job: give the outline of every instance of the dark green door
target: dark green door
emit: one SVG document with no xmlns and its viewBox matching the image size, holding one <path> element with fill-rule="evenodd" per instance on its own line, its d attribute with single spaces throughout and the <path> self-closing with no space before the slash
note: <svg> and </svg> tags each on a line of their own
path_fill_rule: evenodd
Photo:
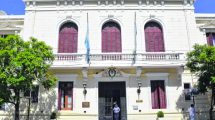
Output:
<svg viewBox="0 0 215 120">
<path fill-rule="evenodd" d="M 99 116 L 99 120 L 114 120 L 114 116 L 113 109 L 116 103 L 120 107 L 121 111 L 119 114 L 119 120 L 127 120 L 127 116 L 126 101 L 126 95 L 125 82 L 99 82 Z"/>
</svg>

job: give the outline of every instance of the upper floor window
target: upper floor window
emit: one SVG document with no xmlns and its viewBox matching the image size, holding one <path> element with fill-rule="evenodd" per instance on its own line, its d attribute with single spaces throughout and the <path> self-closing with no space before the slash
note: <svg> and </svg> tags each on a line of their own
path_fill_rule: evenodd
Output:
<svg viewBox="0 0 215 120">
<path fill-rule="evenodd" d="M 58 53 L 77 53 L 78 45 L 78 29 L 77 25 L 71 22 L 69 22 L 64 24 L 60 27 L 59 36 L 59 40 Z"/>
<path fill-rule="evenodd" d="M 215 33 L 208 33 L 206 34 L 207 40 L 207 44 L 210 46 L 215 46 Z"/>
<path fill-rule="evenodd" d="M 5 38 L 9 35 L 4 34 L 0 34 L 1 39 L 2 38 Z"/>
<path fill-rule="evenodd" d="M 102 27 L 102 52 L 122 52 L 121 43 L 121 29 L 119 25 L 117 23 L 113 22 L 109 22 L 105 23 Z"/>
<path fill-rule="evenodd" d="M 163 34 L 161 26 L 158 23 L 154 22 L 149 22 L 145 25 L 144 29 L 145 35 L 145 44 L 146 52 L 162 52 L 166 51 L 164 49 L 164 45 Z"/>
</svg>

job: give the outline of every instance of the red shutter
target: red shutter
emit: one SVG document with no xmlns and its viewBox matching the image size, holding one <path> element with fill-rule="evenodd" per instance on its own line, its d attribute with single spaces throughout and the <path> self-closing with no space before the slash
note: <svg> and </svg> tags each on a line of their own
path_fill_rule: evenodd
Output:
<svg viewBox="0 0 215 120">
<path fill-rule="evenodd" d="M 59 35 L 59 41 L 58 52 L 61 53 L 77 53 L 78 39 L 78 30 L 77 25 L 76 25 L 73 23 L 67 23 L 63 25 L 60 30 Z"/>
<path fill-rule="evenodd" d="M 72 100 L 71 103 L 71 108 L 73 111 L 73 89 L 72 87 L 71 96 L 72 97 L 71 100 Z"/>
<path fill-rule="evenodd" d="M 59 84 L 59 103 L 58 103 L 58 110 L 61 110 L 61 88 Z M 60 83 L 59 83 L 60 84 Z"/>
<path fill-rule="evenodd" d="M 154 22 L 150 22 L 146 24 L 145 27 L 145 42 L 146 52 L 164 52 L 164 46 L 163 35 L 162 30 L 160 25 Z"/>
<path fill-rule="evenodd" d="M 166 109 L 166 96 L 165 92 L 164 81 L 159 81 L 159 95 L 160 105 L 160 109 Z"/>
<path fill-rule="evenodd" d="M 119 25 L 117 25 L 117 24 L 113 22 L 109 22 L 107 23 L 103 26 L 102 33 L 102 52 L 119 52 L 123 51 L 121 49 L 121 33 Z"/>
<path fill-rule="evenodd" d="M 159 109 L 159 102 L 158 95 L 157 82 L 155 81 L 151 81 L 151 99 L 152 105 L 152 109 Z"/>
<path fill-rule="evenodd" d="M 207 35 L 206 33 L 207 41 L 208 46 L 213 46 L 213 34 L 212 33 L 208 33 Z"/>
</svg>

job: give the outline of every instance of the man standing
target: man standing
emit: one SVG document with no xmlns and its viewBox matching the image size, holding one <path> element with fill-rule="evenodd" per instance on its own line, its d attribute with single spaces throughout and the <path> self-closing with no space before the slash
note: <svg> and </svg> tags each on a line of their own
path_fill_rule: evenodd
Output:
<svg viewBox="0 0 215 120">
<path fill-rule="evenodd" d="M 194 105 L 192 103 L 190 109 L 190 114 L 191 120 L 195 120 L 194 113 L 195 115 Z M 195 113 L 200 114 L 198 112 Z"/>
<path fill-rule="evenodd" d="M 118 120 L 119 116 L 120 109 L 117 104 L 116 104 L 114 108 L 113 108 L 115 120 Z"/>
</svg>

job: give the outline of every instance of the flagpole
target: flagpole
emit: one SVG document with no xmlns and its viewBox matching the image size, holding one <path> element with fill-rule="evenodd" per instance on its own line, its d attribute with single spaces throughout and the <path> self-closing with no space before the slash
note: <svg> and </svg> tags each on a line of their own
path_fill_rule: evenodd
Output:
<svg viewBox="0 0 215 120">
<path fill-rule="evenodd" d="M 133 56 L 132 66 L 135 64 L 136 60 L 136 36 L 137 32 L 136 25 L 136 12 L 135 12 L 134 25 L 134 47 L 133 54 L 134 58 Z"/>
</svg>

